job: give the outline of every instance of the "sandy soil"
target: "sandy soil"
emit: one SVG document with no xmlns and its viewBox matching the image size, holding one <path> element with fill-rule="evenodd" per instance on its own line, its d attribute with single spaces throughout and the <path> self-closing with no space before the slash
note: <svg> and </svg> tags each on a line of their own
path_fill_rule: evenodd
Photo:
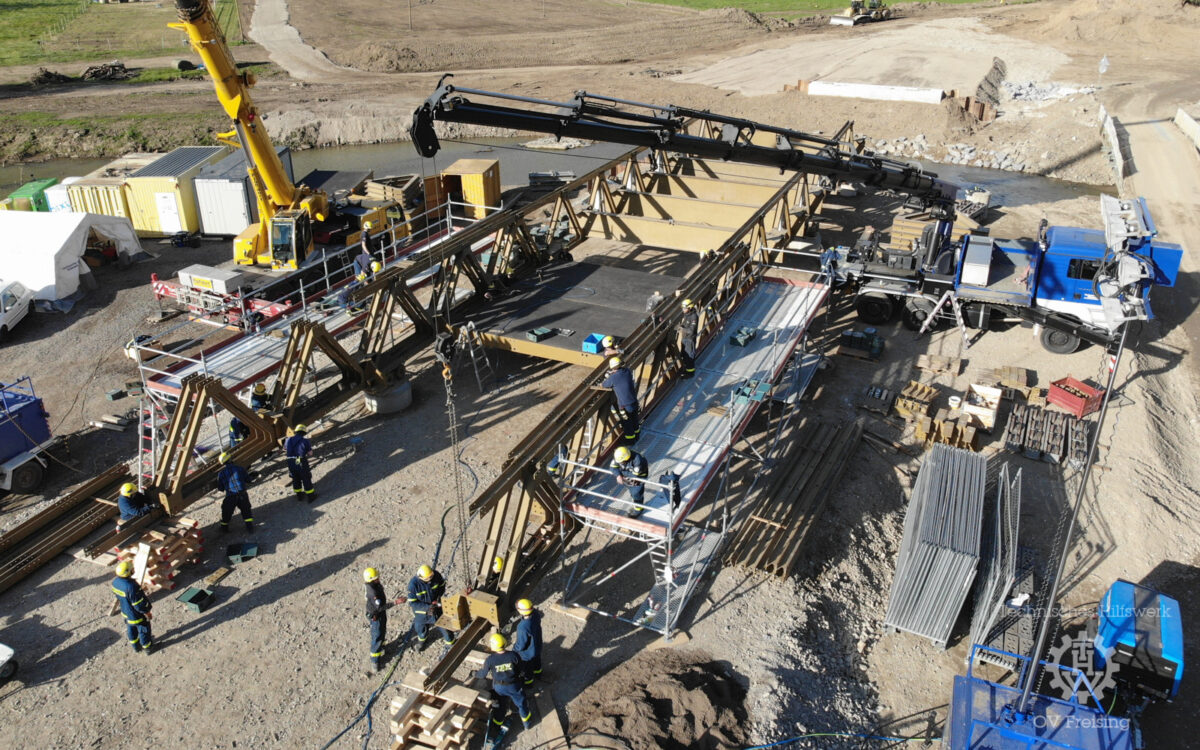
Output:
<svg viewBox="0 0 1200 750">
<path fill-rule="evenodd" d="M 402 10 L 383 20 L 366 0 L 341 3 L 331 24 L 326 5 L 292 0 L 287 6 L 298 35 L 335 65 L 367 68 L 369 73 L 318 70 L 318 82 L 268 78 L 254 93 L 278 140 L 310 145 L 399 138 L 408 115 L 444 69 L 474 69 L 461 84 L 556 98 L 581 88 L 644 101 L 673 102 L 829 133 L 849 117 L 876 140 L 926 135 L 928 147 L 904 153 L 942 159 L 948 142 L 1019 154 L 1027 170 L 1099 184 L 1112 181 L 1095 126 L 1099 102 L 1126 122 L 1136 170 L 1125 189 L 1147 195 L 1163 236 L 1194 249 L 1200 241 L 1194 206 L 1200 160 L 1168 122 L 1176 106 L 1200 100 L 1193 39 L 1200 13 L 1165 0 L 1099 0 L 907 11 L 905 19 L 853 29 L 806 26 L 788 29 L 723 11 L 695 14 L 628 3 L 548 3 L 544 21 L 537 2 L 479 6 L 464 20 L 462 2 L 414 3 L 413 33 Z M 453 589 L 463 584 L 486 529 L 476 522 L 456 549 L 454 460 L 445 433 L 444 395 L 439 379 L 418 360 L 414 409 L 397 419 L 366 419 L 352 405 L 333 415 L 318 442 L 317 503 L 301 506 L 286 496 L 279 464 L 268 464 L 252 494 L 264 555 L 238 569 L 217 589 L 218 606 L 199 617 L 160 594 L 154 624 L 165 649 L 143 660 L 126 653 L 117 619 L 108 617 L 107 569 L 62 557 L 1 596 L 0 640 L 19 650 L 21 678 L 0 689 L 0 742 L 6 746 L 126 747 L 131 726 L 143 744 L 218 747 L 313 747 L 328 741 L 359 712 L 379 680 L 366 675 L 367 630 L 361 614 L 359 571 L 378 566 L 390 595 L 435 554 Z M 944 719 L 951 677 L 962 672 L 966 643 L 945 651 L 911 636 L 883 632 L 881 624 L 916 459 L 863 445 L 794 578 L 783 581 L 723 568 L 705 587 L 685 619 L 691 640 L 679 669 L 641 662 L 652 637 L 611 620 L 546 614 L 548 691 L 575 729 L 604 720 L 603 695 L 627 695 L 628 667 L 683 674 L 691 663 L 716 663 L 744 689 L 746 741 L 766 742 L 810 732 L 874 732 L 913 736 Z M 1159 322 L 1143 326 L 1124 362 L 1079 536 L 1070 554 L 1065 605 L 1092 604 L 1115 577 L 1147 581 L 1179 598 L 1186 614 L 1195 611 L 1200 583 L 1200 475 L 1188 449 L 1200 440 L 1196 363 L 1198 270 L 1189 253 L 1179 287 L 1158 295 Z M 83 433 L 85 422 L 115 409 L 102 395 L 135 376 L 116 348 L 141 328 L 152 306 L 144 275 L 226 257 L 223 243 L 100 274 L 104 288 L 71 317 L 38 316 L 3 350 L 3 377 L 37 371 L 59 431 L 79 433 L 70 461 L 83 474 L 133 451 L 109 436 Z M 930 378 L 945 399 L 981 369 L 1014 363 L 1035 370 L 1039 385 L 1066 376 L 1102 378 L 1102 354 L 1091 347 L 1065 358 L 1045 354 L 1027 329 L 988 333 L 966 350 L 953 329 L 920 340 L 891 324 L 884 358 L 876 365 L 838 358 L 804 411 L 812 418 L 854 419 L 866 384 L 904 385 L 917 353 L 963 356 L 969 364 L 959 378 Z M 470 495 L 494 476 L 510 444 L 527 434 L 582 374 L 571 368 L 505 357 L 486 396 L 462 386 L 462 478 Z M 1113 62 L 1098 92 L 1059 93 L 1040 101 L 1005 101 L 998 122 L 972 132 L 938 108 L 807 97 L 778 89 L 800 77 L 969 88 L 993 55 L 1004 57 L 1012 79 L 1077 89 L 1095 86 L 1100 53 Z M 1050 466 L 999 453 L 1024 473 L 1026 542 L 1049 559 L 1062 513 L 1079 478 Z M 113 109 L 111 88 L 70 86 L 33 91 L 11 84 L 0 89 L 7 111 L 84 116 Z M 213 118 L 186 137 L 222 126 L 207 86 L 185 82 L 121 92 L 120 108 L 139 113 L 183 112 Z M 994 227 L 996 235 L 1029 235 L 1042 215 L 1059 224 L 1099 225 L 1093 198 L 1054 202 L 1014 200 Z M 1146 736 L 1155 747 L 1191 747 L 1200 742 L 1200 709 L 1187 683 L 1179 702 L 1153 709 Z M 85 134 L 46 128 L 28 157 L 127 151 L 132 145 L 99 125 Z M 209 540 L 205 561 L 187 574 L 197 578 L 225 561 L 212 501 L 194 507 Z M 0 525 L 9 528 L 46 498 L 0 499 Z M 856 205 L 830 205 L 830 231 L 862 225 Z M 667 685 L 665 697 L 692 700 L 693 716 L 725 701 Z M 635 568 L 617 594 L 635 602 L 649 585 L 650 572 Z M 398 675 L 431 663 L 434 656 L 395 649 Z M 629 745 L 654 748 L 668 719 L 648 722 Z M 383 706 L 400 688 L 391 687 L 377 706 L 371 747 L 386 747 Z M 854 321 L 839 307 L 819 324 L 830 338 Z M 8 159 L 29 136 L 0 129 L 0 152 Z M 540 584 L 535 599 L 552 601 L 564 579 L 556 572 Z M 180 138 L 180 125 L 146 126 L 158 144 Z M 1200 634 L 1187 620 L 1187 659 L 1200 659 Z M 904 441 L 906 433 L 872 419 L 872 428 Z M 407 613 L 395 613 L 392 637 L 408 628 Z M 514 733 L 513 747 L 533 748 L 537 738 Z M 46 497 L 77 477 L 64 469 Z M 750 441 L 764 441 L 768 425 L 757 424 Z M 341 741 L 347 747 L 361 737 L 362 724 Z"/>
</svg>

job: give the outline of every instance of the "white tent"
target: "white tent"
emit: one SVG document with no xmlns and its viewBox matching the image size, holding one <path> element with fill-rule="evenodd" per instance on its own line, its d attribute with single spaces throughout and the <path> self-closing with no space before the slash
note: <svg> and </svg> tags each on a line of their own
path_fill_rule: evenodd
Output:
<svg viewBox="0 0 1200 750">
<path fill-rule="evenodd" d="M 35 292 L 35 298 L 41 300 L 57 300 L 69 297 L 79 289 L 81 274 L 90 274 L 90 269 L 82 259 L 91 235 L 114 242 L 122 262 L 141 251 L 141 246 L 128 218 L 85 213 L 6 211 L 0 213 L 0 279 L 18 281 Z"/>
</svg>

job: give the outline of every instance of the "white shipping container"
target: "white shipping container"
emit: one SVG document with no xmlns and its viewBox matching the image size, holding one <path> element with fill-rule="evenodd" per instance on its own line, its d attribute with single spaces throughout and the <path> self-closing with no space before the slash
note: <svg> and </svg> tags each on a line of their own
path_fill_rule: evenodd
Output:
<svg viewBox="0 0 1200 750">
<path fill-rule="evenodd" d="M 45 194 L 50 212 L 69 212 L 73 210 L 71 204 L 68 188 L 69 185 L 79 181 L 83 177 L 75 176 L 64 178 L 61 182 L 46 189 Z"/>
<path fill-rule="evenodd" d="M 234 236 L 259 220 L 257 202 L 248 176 L 246 163 L 242 151 L 238 150 L 220 161 L 205 168 L 195 178 L 196 197 L 202 233 L 206 235 L 221 235 Z M 276 150 L 290 181 L 294 181 L 293 167 L 290 151 L 287 147 L 278 147 Z"/>
</svg>

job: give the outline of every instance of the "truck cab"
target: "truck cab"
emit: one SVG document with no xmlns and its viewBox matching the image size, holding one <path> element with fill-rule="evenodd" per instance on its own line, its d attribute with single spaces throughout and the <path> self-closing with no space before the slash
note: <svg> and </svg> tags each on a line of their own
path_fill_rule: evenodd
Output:
<svg viewBox="0 0 1200 750">
<path fill-rule="evenodd" d="M 0 341 L 4 340 L 10 331 L 33 310 L 34 293 L 19 282 L 13 281 L 6 282 L 0 278 Z"/>
</svg>

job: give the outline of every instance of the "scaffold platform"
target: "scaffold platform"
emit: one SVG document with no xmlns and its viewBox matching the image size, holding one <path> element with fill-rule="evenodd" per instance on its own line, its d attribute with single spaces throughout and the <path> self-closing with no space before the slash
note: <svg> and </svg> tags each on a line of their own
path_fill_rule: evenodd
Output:
<svg viewBox="0 0 1200 750">
<path fill-rule="evenodd" d="M 628 518 L 629 494 L 612 476 L 593 471 L 586 486 L 575 487 L 579 491 L 563 508 L 585 522 L 595 521 L 610 529 L 621 529 L 647 539 L 661 538 L 678 530 L 758 408 L 776 382 L 826 298 L 830 287 L 825 284 L 768 279 L 760 281 L 697 357 L 695 378 L 679 381 L 643 423 L 640 438 L 633 448 L 648 460 L 650 481 L 658 482 L 666 472 L 678 474 L 681 502 L 672 512 L 665 499 L 656 499 L 657 492 L 647 488 L 642 505 L 646 510 L 636 518 Z M 730 339 L 742 328 L 754 328 L 755 336 L 742 347 Z"/>
</svg>

